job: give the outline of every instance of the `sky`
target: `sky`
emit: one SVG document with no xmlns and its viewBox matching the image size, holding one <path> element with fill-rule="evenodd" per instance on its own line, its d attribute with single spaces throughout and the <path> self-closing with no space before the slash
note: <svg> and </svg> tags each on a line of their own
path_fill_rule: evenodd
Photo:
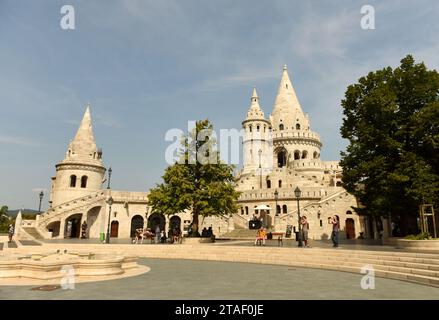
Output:
<svg viewBox="0 0 439 320">
<path fill-rule="evenodd" d="M 404 56 L 411 53 L 418 62 L 422 61 L 431 69 L 439 69 L 439 0 L 362 1 L 200 0 L 117 0 L 64 0 L 0 0 L 0 205 L 8 205 L 10 209 L 25 208 L 38 209 L 38 192 L 44 189 L 43 209 L 47 208 L 51 177 L 55 175 L 55 164 L 63 159 L 69 141 L 74 137 L 86 105 L 90 103 L 97 145 L 103 149 L 104 164 L 113 168 L 112 188 L 120 190 L 146 191 L 160 181 L 166 165 L 165 152 L 170 143 L 165 141 L 165 133 L 172 128 L 186 130 L 188 120 L 210 119 L 216 129 L 240 128 L 249 105 L 253 86 L 257 87 L 262 108 L 267 116 L 272 110 L 283 65 L 287 63 L 289 74 L 304 112 L 309 114 L 312 130 L 320 134 L 323 143 L 322 160 L 338 160 L 347 143 L 339 134 L 343 116 L 341 102 L 347 87 L 369 72 L 388 66 L 396 67 Z M 75 11 L 75 30 L 61 29 L 61 6 L 72 5 Z M 362 29 L 362 5 L 372 5 L 375 11 L 375 29 Z"/>
</svg>

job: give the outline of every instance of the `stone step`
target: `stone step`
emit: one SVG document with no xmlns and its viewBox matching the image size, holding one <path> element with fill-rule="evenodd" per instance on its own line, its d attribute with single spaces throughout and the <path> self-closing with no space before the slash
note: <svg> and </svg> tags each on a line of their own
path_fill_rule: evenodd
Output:
<svg viewBox="0 0 439 320">
<path fill-rule="evenodd" d="M 40 240 L 40 239 L 44 239 L 36 229 L 37 228 L 29 227 L 24 227 L 23 230 L 27 232 L 25 233 L 27 233 L 35 239 Z"/>
</svg>

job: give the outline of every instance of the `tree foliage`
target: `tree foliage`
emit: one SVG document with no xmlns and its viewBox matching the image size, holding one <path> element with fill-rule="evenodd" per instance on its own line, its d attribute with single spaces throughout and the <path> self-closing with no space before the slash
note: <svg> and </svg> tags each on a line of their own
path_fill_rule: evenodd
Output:
<svg viewBox="0 0 439 320">
<path fill-rule="evenodd" d="M 363 208 L 355 208 L 361 214 L 382 215 L 395 214 L 401 216 L 415 216 L 418 212 L 418 207 L 422 202 L 439 205 L 439 74 L 434 70 L 428 70 L 423 63 L 415 63 L 413 57 L 409 55 L 401 60 L 400 66 L 395 69 L 389 67 L 373 72 L 359 79 L 358 83 L 349 86 L 342 101 L 344 116 L 341 132 L 342 137 L 350 140 L 346 152 L 342 152 L 343 182 L 346 189 L 357 197 Z"/>
<path fill-rule="evenodd" d="M 3 233 L 8 231 L 8 227 L 11 222 L 11 220 L 8 214 L 8 207 L 4 205 L 0 207 L 0 232 Z"/>
<path fill-rule="evenodd" d="M 154 212 L 171 215 L 187 210 L 191 210 L 193 218 L 193 229 L 196 233 L 199 223 L 199 216 L 205 217 L 210 216 L 225 216 L 237 211 L 236 203 L 239 193 L 235 191 L 235 182 L 233 174 L 234 166 L 222 163 L 216 150 L 216 141 L 212 133 L 213 127 L 208 120 L 197 121 L 195 128 L 183 140 L 181 144 L 180 159 L 165 169 L 162 183 L 151 189 L 148 198 L 148 202 L 152 207 Z"/>
</svg>

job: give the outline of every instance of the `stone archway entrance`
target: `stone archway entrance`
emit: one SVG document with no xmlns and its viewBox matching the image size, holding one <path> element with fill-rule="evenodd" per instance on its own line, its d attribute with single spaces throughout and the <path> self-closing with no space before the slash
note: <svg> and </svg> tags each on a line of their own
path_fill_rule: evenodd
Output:
<svg viewBox="0 0 439 320">
<path fill-rule="evenodd" d="M 178 216 L 175 216 L 171 217 L 169 222 L 170 230 L 178 229 L 181 230 L 181 218 Z"/>
<path fill-rule="evenodd" d="M 354 219 L 350 218 L 349 218 L 345 220 L 346 235 L 346 239 L 355 239 L 355 226 Z"/>
<path fill-rule="evenodd" d="M 69 216 L 65 221 L 64 239 L 65 238 L 78 238 L 80 237 L 81 225 L 82 214 L 76 214 Z"/>
<path fill-rule="evenodd" d="M 156 226 L 159 225 L 160 229 L 161 230 L 165 230 L 166 220 L 163 214 L 158 213 L 154 213 L 148 217 L 147 227 L 151 229 L 152 232 L 155 232 Z"/>
<path fill-rule="evenodd" d="M 143 228 L 144 224 L 144 220 L 142 216 L 138 215 L 134 215 L 131 221 L 131 225 L 130 236 L 132 239 L 135 235 L 135 233 L 136 229 L 141 228 Z"/>
<path fill-rule="evenodd" d="M 52 237 L 56 237 L 59 236 L 60 232 L 60 226 L 61 222 L 59 221 L 55 221 L 50 223 L 46 226 L 47 231 L 52 232 Z"/>
<path fill-rule="evenodd" d="M 113 221 L 111 222 L 110 237 L 117 238 L 118 236 L 119 222 L 117 221 Z"/>
</svg>

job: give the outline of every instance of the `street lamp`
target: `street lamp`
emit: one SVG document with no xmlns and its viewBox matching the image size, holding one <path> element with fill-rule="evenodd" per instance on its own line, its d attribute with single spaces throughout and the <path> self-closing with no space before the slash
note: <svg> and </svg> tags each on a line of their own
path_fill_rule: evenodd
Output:
<svg viewBox="0 0 439 320">
<path fill-rule="evenodd" d="M 114 202 L 112 196 L 111 198 L 111 194 L 106 201 L 106 202 L 109 206 L 108 224 L 107 229 L 106 239 L 106 243 L 109 244 L 110 242 L 110 227 L 111 211 L 111 207 L 113 203 Z"/>
<path fill-rule="evenodd" d="M 261 160 L 262 151 L 260 148 L 258 152 L 259 158 L 259 163 L 260 179 L 260 189 L 262 189 L 262 175 Z"/>
<path fill-rule="evenodd" d="M 39 213 L 41 212 L 41 208 L 42 200 L 44 196 L 44 194 L 42 190 L 41 191 L 39 194 L 39 207 L 38 211 Z"/>
<path fill-rule="evenodd" d="M 299 247 L 303 247 L 302 237 L 301 232 L 301 224 L 300 207 L 299 200 L 301 196 L 301 189 L 300 191 L 299 187 L 296 187 L 294 191 L 295 196 L 297 200 L 298 218 L 298 228 L 299 232 L 298 241 L 298 245 Z"/>
<path fill-rule="evenodd" d="M 277 211 L 278 205 L 278 198 L 279 192 L 278 194 L 277 188 L 274 193 L 275 199 L 275 211 L 276 209 L 275 214 L 277 217 L 279 214 L 278 209 Z"/>
<path fill-rule="evenodd" d="M 109 167 L 108 172 L 108 182 L 107 189 L 110 189 L 110 184 L 112 171 L 111 167 Z"/>
</svg>

